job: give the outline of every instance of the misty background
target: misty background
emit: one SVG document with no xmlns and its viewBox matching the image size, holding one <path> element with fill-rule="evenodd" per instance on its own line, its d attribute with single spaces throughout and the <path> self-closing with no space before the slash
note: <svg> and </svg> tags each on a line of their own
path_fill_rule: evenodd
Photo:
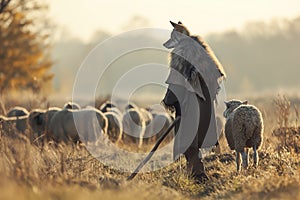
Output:
<svg viewBox="0 0 300 200">
<path fill-rule="evenodd" d="M 236 95 L 247 95 L 271 93 L 276 93 L 280 91 L 291 92 L 297 91 L 300 85 L 299 73 L 300 61 L 299 51 L 300 39 L 300 15 L 292 19 L 278 18 L 269 22 L 261 21 L 249 22 L 240 30 L 229 30 L 221 32 L 204 35 L 198 33 L 190 32 L 193 34 L 202 36 L 209 44 L 220 61 L 223 65 L 227 74 L 226 87 L 226 91 L 229 96 Z M 67 29 L 62 28 L 60 36 L 56 40 L 53 46 L 52 55 L 54 61 L 54 65 L 51 70 L 55 75 L 53 82 L 55 94 L 68 98 L 72 96 L 72 90 L 76 74 L 82 62 L 93 48 L 98 44 L 114 35 L 105 30 L 98 30 L 94 34 L 88 41 L 84 41 L 71 35 Z M 164 52 L 156 54 L 150 51 L 141 54 L 143 55 L 136 54 L 130 55 L 112 68 L 100 82 L 102 88 L 98 95 L 106 96 L 111 90 L 116 80 L 127 70 L 139 64 L 146 64 L 153 61 L 154 56 L 157 63 L 168 64 L 168 54 Z M 136 16 L 123 26 L 124 31 L 142 27 L 148 22 L 147 18 Z M 155 87 L 147 91 L 162 95 L 164 89 Z M 172 29 L 167 21 L 165 29 Z M 145 36 L 141 35 L 138 37 L 150 37 L 147 35 Z M 185 24 L 188 28 L 190 24 Z M 148 74 L 150 75 L 155 76 L 155 74 Z M 122 45 L 126 45 L 125 41 Z"/>
</svg>

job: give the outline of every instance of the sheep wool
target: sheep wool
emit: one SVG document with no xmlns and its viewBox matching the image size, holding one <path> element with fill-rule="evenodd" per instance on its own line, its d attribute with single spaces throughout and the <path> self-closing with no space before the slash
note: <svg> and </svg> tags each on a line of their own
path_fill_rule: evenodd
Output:
<svg viewBox="0 0 300 200">
<path fill-rule="evenodd" d="M 258 156 L 257 151 L 261 145 L 263 138 L 263 130 L 264 128 L 262 115 L 258 108 L 253 105 L 249 105 L 247 101 L 243 102 L 239 100 L 232 100 L 225 102 L 226 108 L 223 115 L 226 119 L 225 130 L 225 136 L 229 146 L 231 150 L 236 150 L 236 158 L 237 170 L 240 171 L 240 154 L 242 155 L 242 159 L 243 167 L 246 168 L 248 167 L 248 148 L 253 148 L 253 156 L 254 164 L 257 165 L 258 163 Z"/>
</svg>

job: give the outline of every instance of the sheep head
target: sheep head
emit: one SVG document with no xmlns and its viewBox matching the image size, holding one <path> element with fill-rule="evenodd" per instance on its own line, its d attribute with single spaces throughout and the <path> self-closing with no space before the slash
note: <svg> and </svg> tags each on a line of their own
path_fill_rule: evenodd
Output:
<svg viewBox="0 0 300 200">
<path fill-rule="evenodd" d="M 234 100 L 229 100 L 231 101 L 226 101 L 224 102 L 226 106 L 226 110 L 224 111 L 223 116 L 226 118 L 238 107 L 241 105 L 247 105 L 248 103 L 247 99 L 246 101 Z"/>
</svg>

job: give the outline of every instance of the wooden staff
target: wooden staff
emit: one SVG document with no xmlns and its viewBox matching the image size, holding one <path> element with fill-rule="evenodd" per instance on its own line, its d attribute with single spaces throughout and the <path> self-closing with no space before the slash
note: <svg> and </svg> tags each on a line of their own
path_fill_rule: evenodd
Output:
<svg viewBox="0 0 300 200">
<path fill-rule="evenodd" d="M 127 181 L 129 181 L 133 179 L 139 172 L 142 168 L 150 159 L 161 143 L 168 134 L 172 129 L 179 121 L 181 117 L 182 116 L 178 116 L 168 128 L 161 136 L 157 141 L 155 145 L 144 160 L 142 161 L 134 171 L 127 179 Z"/>
</svg>

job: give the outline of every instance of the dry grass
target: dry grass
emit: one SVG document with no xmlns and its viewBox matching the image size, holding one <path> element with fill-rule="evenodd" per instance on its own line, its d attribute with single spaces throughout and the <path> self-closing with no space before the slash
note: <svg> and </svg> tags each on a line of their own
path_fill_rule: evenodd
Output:
<svg viewBox="0 0 300 200">
<path fill-rule="evenodd" d="M 196 184 L 186 171 L 185 166 L 185 160 L 183 159 L 157 171 L 140 174 L 131 182 L 126 182 L 127 173 L 117 171 L 105 166 L 92 156 L 84 147 L 75 145 L 57 145 L 50 143 L 43 146 L 32 145 L 26 137 L 10 137 L 15 131 L 14 129 L 6 130 L 1 130 L 0 143 L 0 199 L 111 199 L 195 199 L 199 198 L 212 199 L 300 199 L 300 156 L 299 152 L 300 140 L 300 130 L 296 127 L 297 105 L 291 101 L 289 111 L 282 112 L 278 110 L 285 108 L 288 101 L 287 97 L 280 105 L 277 100 L 251 101 L 262 110 L 265 121 L 265 135 L 263 147 L 259 152 L 260 160 L 258 168 L 251 167 L 246 171 L 236 173 L 235 156 L 228 148 L 225 141 L 221 141 L 222 153 L 218 155 L 212 154 L 204 159 L 206 166 L 207 173 L 210 178 L 205 184 Z M 296 124 L 286 128 L 286 124 Z M 290 112 L 289 115 L 281 114 L 286 112 Z M 282 119 L 283 123 L 278 122 Z M 283 120 L 288 118 L 287 122 Z"/>
</svg>

